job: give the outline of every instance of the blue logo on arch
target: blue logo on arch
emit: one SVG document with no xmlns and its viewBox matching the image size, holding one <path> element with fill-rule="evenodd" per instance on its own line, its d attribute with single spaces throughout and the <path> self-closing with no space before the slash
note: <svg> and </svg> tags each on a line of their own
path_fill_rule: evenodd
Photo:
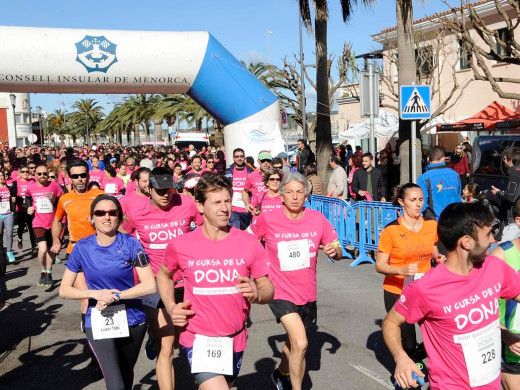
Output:
<svg viewBox="0 0 520 390">
<path fill-rule="evenodd" d="M 250 140 L 250 144 L 268 142 L 272 142 L 274 141 L 274 137 L 268 137 L 269 133 L 270 132 L 264 131 L 260 129 L 254 129 L 249 132 Z"/>
<path fill-rule="evenodd" d="M 76 61 L 83 65 L 89 73 L 97 71 L 106 73 L 113 64 L 117 62 L 116 51 L 117 45 L 113 43 L 103 36 L 92 36 L 86 35 L 83 39 L 75 44 L 77 51 Z"/>
</svg>

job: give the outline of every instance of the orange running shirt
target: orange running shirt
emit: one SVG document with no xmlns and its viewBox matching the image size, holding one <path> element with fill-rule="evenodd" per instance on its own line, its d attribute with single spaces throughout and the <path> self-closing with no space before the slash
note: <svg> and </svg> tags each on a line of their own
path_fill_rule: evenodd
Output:
<svg viewBox="0 0 520 390">
<path fill-rule="evenodd" d="M 67 216 L 69 235 L 69 243 L 67 249 L 67 253 L 70 254 L 74 245 L 72 243 L 95 233 L 94 229 L 89 222 L 91 203 L 97 196 L 105 193 L 104 191 L 97 189 L 92 189 L 87 192 L 82 194 L 78 194 L 73 190 L 61 196 L 59 200 L 55 217 L 60 221 L 65 215 Z"/>
<path fill-rule="evenodd" d="M 409 264 L 418 262 L 418 273 L 426 273 L 431 267 L 431 259 L 434 249 L 434 245 L 438 242 L 437 227 L 437 222 L 433 220 L 426 220 L 422 219 L 422 226 L 420 232 L 413 232 L 409 230 L 401 224 L 402 217 L 400 217 L 386 226 L 382 232 L 379 240 L 378 251 L 390 255 L 389 260 L 389 264 L 396 267 L 402 267 Z M 404 282 L 404 276 L 399 275 L 393 276 L 385 276 L 383 287 L 388 292 L 400 295 L 402 291 Z"/>
</svg>

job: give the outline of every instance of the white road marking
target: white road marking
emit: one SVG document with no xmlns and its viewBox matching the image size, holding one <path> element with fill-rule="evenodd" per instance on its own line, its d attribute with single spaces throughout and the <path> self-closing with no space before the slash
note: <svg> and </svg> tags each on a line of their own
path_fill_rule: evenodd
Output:
<svg viewBox="0 0 520 390">
<path fill-rule="evenodd" d="M 381 385 L 385 388 L 389 390 L 395 390 L 395 387 L 389 382 L 380 377 L 379 376 L 363 366 L 350 364 L 351 366 L 352 367 L 363 374 Z"/>
</svg>

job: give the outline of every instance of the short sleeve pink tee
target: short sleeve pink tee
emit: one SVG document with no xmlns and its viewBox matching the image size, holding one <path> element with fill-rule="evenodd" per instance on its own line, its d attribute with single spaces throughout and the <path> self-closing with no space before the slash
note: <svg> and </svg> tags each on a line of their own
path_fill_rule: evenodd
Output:
<svg viewBox="0 0 520 390">
<path fill-rule="evenodd" d="M 510 299 L 520 295 L 520 276 L 503 261 L 495 257 L 488 256 L 481 268 L 475 268 L 466 276 L 453 273 L 442 264 L 431 270 L 422 278 L 407 285 L 395 306 L 396 311 L 405 317 L 408 323 L 419 323 L 428 358 L 431 390 L 457 390 L 463 388 L 485 390 L 500 390 L 501 352 L 499 314 L 499 298 Z"/>
<path fill-rule="evenodd" d="M 255 170 L 248 174 L 244 189 L 251 192 L 251 200 L 252 202 L 257 198 L 261 197 L 264 193 L 268 191 L 268 190 L 263 181 L 263 173 L 259 170 Z"/>
<path fill-rule="evenodd" d="M 242 192 L 246 183 L 248 175 L 246 168 L 239 170 L 234 167 L 232 178 L 232 211 L 237 212 L 246 212 L 242 198 Z"/>
<path fill-rule="evenodd" d="M 192 221 L 199 226 L 202 222 L 202 216 L 198 211 L 194 202 L 190 197 L 183 195 L 176 194 L 172 197 L 171 208 L 165 211 L 155 208 L 150 202 L 141 209 L 132 208 L 127 212 L 126 222 L 123 227 L 129 234 L 137 233 L 137 237 L 147 253 L 150 257 L 150 262 L 155 275 L 156 275 L 162 264 L 164 256 L 164 251 L 171 240 L 190 231 L 190 225 Z"/>
<path fill-rule="evenodd" d="M 55 182 L 49 182 L 47 186 L 41 186 L 38 182 L 33 182 L 26 191 L 26 196 L 32 197 L 32 204 L 35 209 L 34 219 L 32 225 L 34 227 L 38 227 L 46 229 L 51 229 L 53 220 L 56 212 L 56 201 L 63 193 L 60 185 Z"/>
<path fill-rule="evenodd" d="M 146 205 L 150 203 L 150 197 L 146 196 L 142 196 L 138 195 L 136 191 L 127 191 L 127 193 L 119 199 L 121 205 L 123 210 L 123 214 L 126 215 L 130 209 L 135 209 L 139 210 L 144 208 Z"/>
<path fill-rule="evenodd" d="M 110 179 L 106 179 L 101 183 L 101 187 L 105 192 L 105 193 L 112 196 L 118 197 L 122 196 L 121 191 L 126 188 L 122 179 L 118 177 L 114 177 Z"/>
<path fill-rule="evenodd" d="M 89 173 L 89 180 L 90 182 L 94 181 L 98 183 L 101 186 L 105 179 L 106 178 L 105 173 L 103 170 L 93 171 L 95 170 L 90 170 Z"/>
<path fill-rule="evenodd" d="M 136 181 L 130 181 L 127 183 L 126 192 L 127 193 L 135 192 L 137 185 Z"/>
<path fill-rule="evenodd" d="M 250 311 L 250 303 L 234 288 L 238 283 L 237 275 L 251 276 L 255 279 L 268 275 L 267 255 L 264 249 L 255 237 L 247 233 L 231 227 L 229 235 L 221 241 L 213 241 L 206 238 L 201 228 L 172 240 L 165 251 L 164 264 L 170 272 L 180 271 L 184 280 L 185 288 L 184 299 L 191 302 L 190 308 L 196 314 L 188 320 L 188 325 L 183 330 L 180 336 L 180 344 L 191 348 L 196 334 L 215 337 L 228 336 L 234 334 L 242 329 Z M 235 352 L 245 351 L 247 340 L 247 330 L 245 329 L 233 338 Z"/>
<path fill-rule="evenodd" d="M 269 276 L 275 288 L 274 299 L 287 300 L 299 306 L 317 300 L 317 289 L 316 268 L 319 246 L 331 243 L 338 239 L 338 235 L 323 215 L 315 210 L 305 209 L 302 218 L 295 220 L 287 218 L 284 213 L 285 209 L 281 208 L 267 213 L 263 213 L 252 222 L 251 229 L 258 239 L 264 240 L 269 258 Z"/>
<path fill-rule="evenodd" d="M 280 194 L 274 197 L 270 197 L 266 194 L 268 193 L 264 193 L 251 200 L 253 201 L 251 203 L 255 208 L 259 208 L 261 212 L 270 212 L 284 207 L 283 203 L 282 203 Z"/>
</svg>

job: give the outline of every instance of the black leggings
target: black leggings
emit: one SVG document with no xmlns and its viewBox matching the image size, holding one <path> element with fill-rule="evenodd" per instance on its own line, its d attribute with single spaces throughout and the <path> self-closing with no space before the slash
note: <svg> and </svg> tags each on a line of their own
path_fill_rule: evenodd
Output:
<svg viewBox="0 0 520 390">
<path fill-rule="evenodd" d="M 92 328 L 86 328 L 87 339 L 92 350 L 95 356 L 98 361 L 104 376 L 107 390 L 131 390 L 133 386 L 134 372 L 134 367 L 136 363 L 146 331 L 147 325 L 143 324 L 129 327 L 129 337 L 122 338 L 93 340 Z"/>
<path fill-rule="evenodd" d="M 18 228 L 17 231 L 18 239 L 21 240 L 23 235 L 26 223 L 29 233 L 30 237 L 31 247 L 36 247 L 36 241 L 34 231 L 32 226 L 34 215 L 29 215 L 25 209 L 24 209 L 17 212 L 16 217 L 16 223 Z"/>
<path fill-rule="evenodd" d="M 414 361 L 415 350 L 417 345 L 416 336 L 415 324 L 404 323 L 401 327 L 401 336 L 402 340 L 403 348 L 410 358 Z M 399 299 L 400 295 L 388 292 L 389 291 L 384 290 L 384 300 L 386 311 L 389 312 L 397 301 Z"/>
</svg>

